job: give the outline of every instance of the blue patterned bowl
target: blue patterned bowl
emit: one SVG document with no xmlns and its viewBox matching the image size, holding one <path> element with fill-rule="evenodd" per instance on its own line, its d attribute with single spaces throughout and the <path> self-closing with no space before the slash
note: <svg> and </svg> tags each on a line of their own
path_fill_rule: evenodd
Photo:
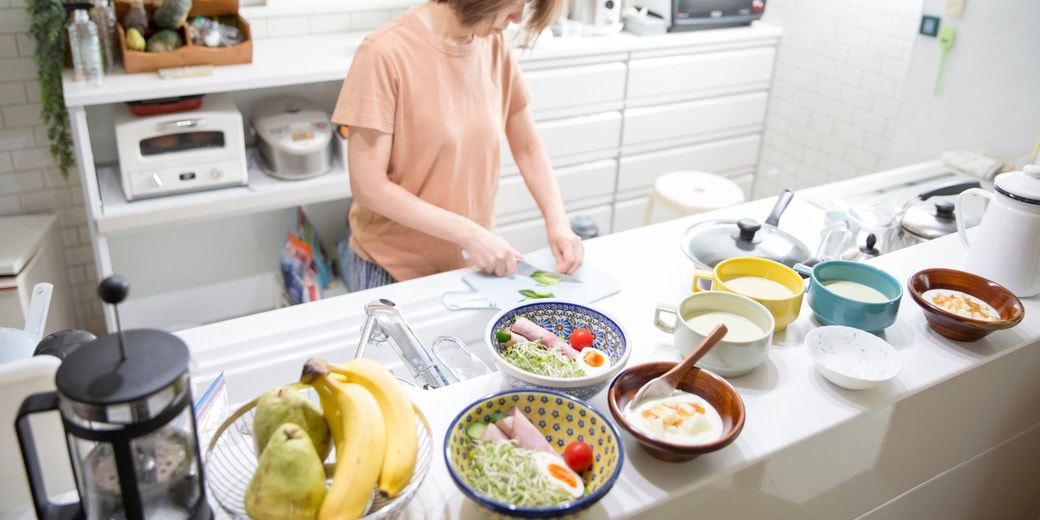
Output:
<svg viewBox="0 0 1040 520">
<path fill-rule="evenodd" d="M 605 388 L 610 381 L 627 363 L 630 353 L 625 334 L 618 321 L 600 311 L 584 305 L 560 300 L 539 300 L 519 304 L 496 314 L 489 323 L 485 333 L 485 340 L 492 354 L 492 358 L 498 369 L 512 388 L 524 388 L 560 391 L 580 399 L 589 399 Z M 523 370 L 510 363 L 501 356 L 502 348 L 495 339 L 495 331 L 507 329 L 517 316 L 523 316 L 566 340 L 574 328 L 585 328 L 590 330 L 594 336 L 593 347 L 605 352 L 610 359 L 610 369 L 598 374 L 575 378 L 548 377 Z"/>
<path fill-rule="evenodd" d="M 449 425 L 444 440 L 444 454 L 446 466 L 457 487 L 469 498 L 498 517 L 511 518 L 571 518 L 593 505 L 609 491 L 619 476 L 624 460 L 623 444 L 617 429 L 604 415 L 585 402 L 557 392 L 536 390 L 506 390 L 475 401 L 464 408 Z M 526 508 L 497 501 L 473 489 L 467 482 L 469 470 L 468 458 L 472 441 L 466 434 L 467 427 L 475 421 L 488 422 L 494 412 L 508 413 L 515 406 L 543 433 L 550 444 L 562 454 L 564 448 L 570 441 L 581 440 L 592 448 L 594 459 L 592 466 L 580 474 L 588 492 L 582 497 L 570 503 L 546 508 Z"/>
</svg>

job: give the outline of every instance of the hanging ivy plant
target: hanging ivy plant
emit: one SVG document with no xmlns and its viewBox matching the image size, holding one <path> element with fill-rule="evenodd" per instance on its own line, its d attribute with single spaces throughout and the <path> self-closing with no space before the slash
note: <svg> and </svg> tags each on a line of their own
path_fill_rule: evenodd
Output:
<svg viewBox="0 0 1040 520">
<path fill-rule="evenodd" d="M 74 163 L 72 141 L 67 110 L 65 106 L 62 83 L 62 73 L 65 66 L 66 30 L 68 15 L 61 0 L 27 0 L 26 7 L 31 16 L 30 35 L 35 39 L 36 45 L 34 58 L 37 63 L 42 105 L 41 118 L 48 127 L 49 150 L 63 178 L 67 179 Z"/>
</svg>

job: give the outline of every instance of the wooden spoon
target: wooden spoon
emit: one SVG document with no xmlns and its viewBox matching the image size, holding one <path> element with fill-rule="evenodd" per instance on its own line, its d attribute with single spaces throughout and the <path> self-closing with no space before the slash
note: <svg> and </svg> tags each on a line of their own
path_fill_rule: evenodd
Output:
<svg viewBox="0 0 1040 520">
<path fill-rule="evenodd" d="M 686 373 L 713 347 L 725 336 L 728 330 L 725 324 L 720 323 L 697 345 L 690 352 L 681 362 L 663 374 L 645 383 L 636 393 L 626 407 L 627 411 L 633 409 L 643 400 L 666 397 L 671 395 Z"/>
</svg>

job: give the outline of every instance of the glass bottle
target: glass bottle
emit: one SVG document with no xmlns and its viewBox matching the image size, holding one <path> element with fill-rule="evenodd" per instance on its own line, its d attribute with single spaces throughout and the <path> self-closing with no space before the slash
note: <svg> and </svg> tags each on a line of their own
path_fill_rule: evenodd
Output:
<svg viewBox="0 0 1040 520">
<path fill-rule="evenodd" d="M 104 75 L 102 52 L 97 25 L 90 19 L 87 11 L 82 9 L 76 9 L 73 15 L 73 22 L 68 26 L 69 42 L 73 58 L 74 76 L 77 81 L 84 81 L 89 85 L 95 86 L 102 84 Z"/>
</svg>

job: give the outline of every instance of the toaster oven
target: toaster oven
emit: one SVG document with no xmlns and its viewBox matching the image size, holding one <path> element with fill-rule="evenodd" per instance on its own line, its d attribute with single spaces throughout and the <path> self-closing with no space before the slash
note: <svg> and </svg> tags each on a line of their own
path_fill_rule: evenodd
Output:
<svg viewBox="0 0 1040 520">
<path fill-rule="evenodd" d="M 113 115 L 122 189 L 127 200 L 132 201 L 137 199 L 219 188 L 246 185 L 248 180 L 243 117 L 228 94 L 209 94 L 203 97 L 199 108 L 187 111 L 146 116 L 134 116 L 128 107 L 122 104 L 115 106 Z"/>
<path fill-rule="evenodd" d="M 762 17 L 765 9 L 766 0 L 632 0 L 635 7 L 645 7 L 651 13 L 663 18 L 669 32 L 742 26 L 748 25 Z"/>
</svg>

